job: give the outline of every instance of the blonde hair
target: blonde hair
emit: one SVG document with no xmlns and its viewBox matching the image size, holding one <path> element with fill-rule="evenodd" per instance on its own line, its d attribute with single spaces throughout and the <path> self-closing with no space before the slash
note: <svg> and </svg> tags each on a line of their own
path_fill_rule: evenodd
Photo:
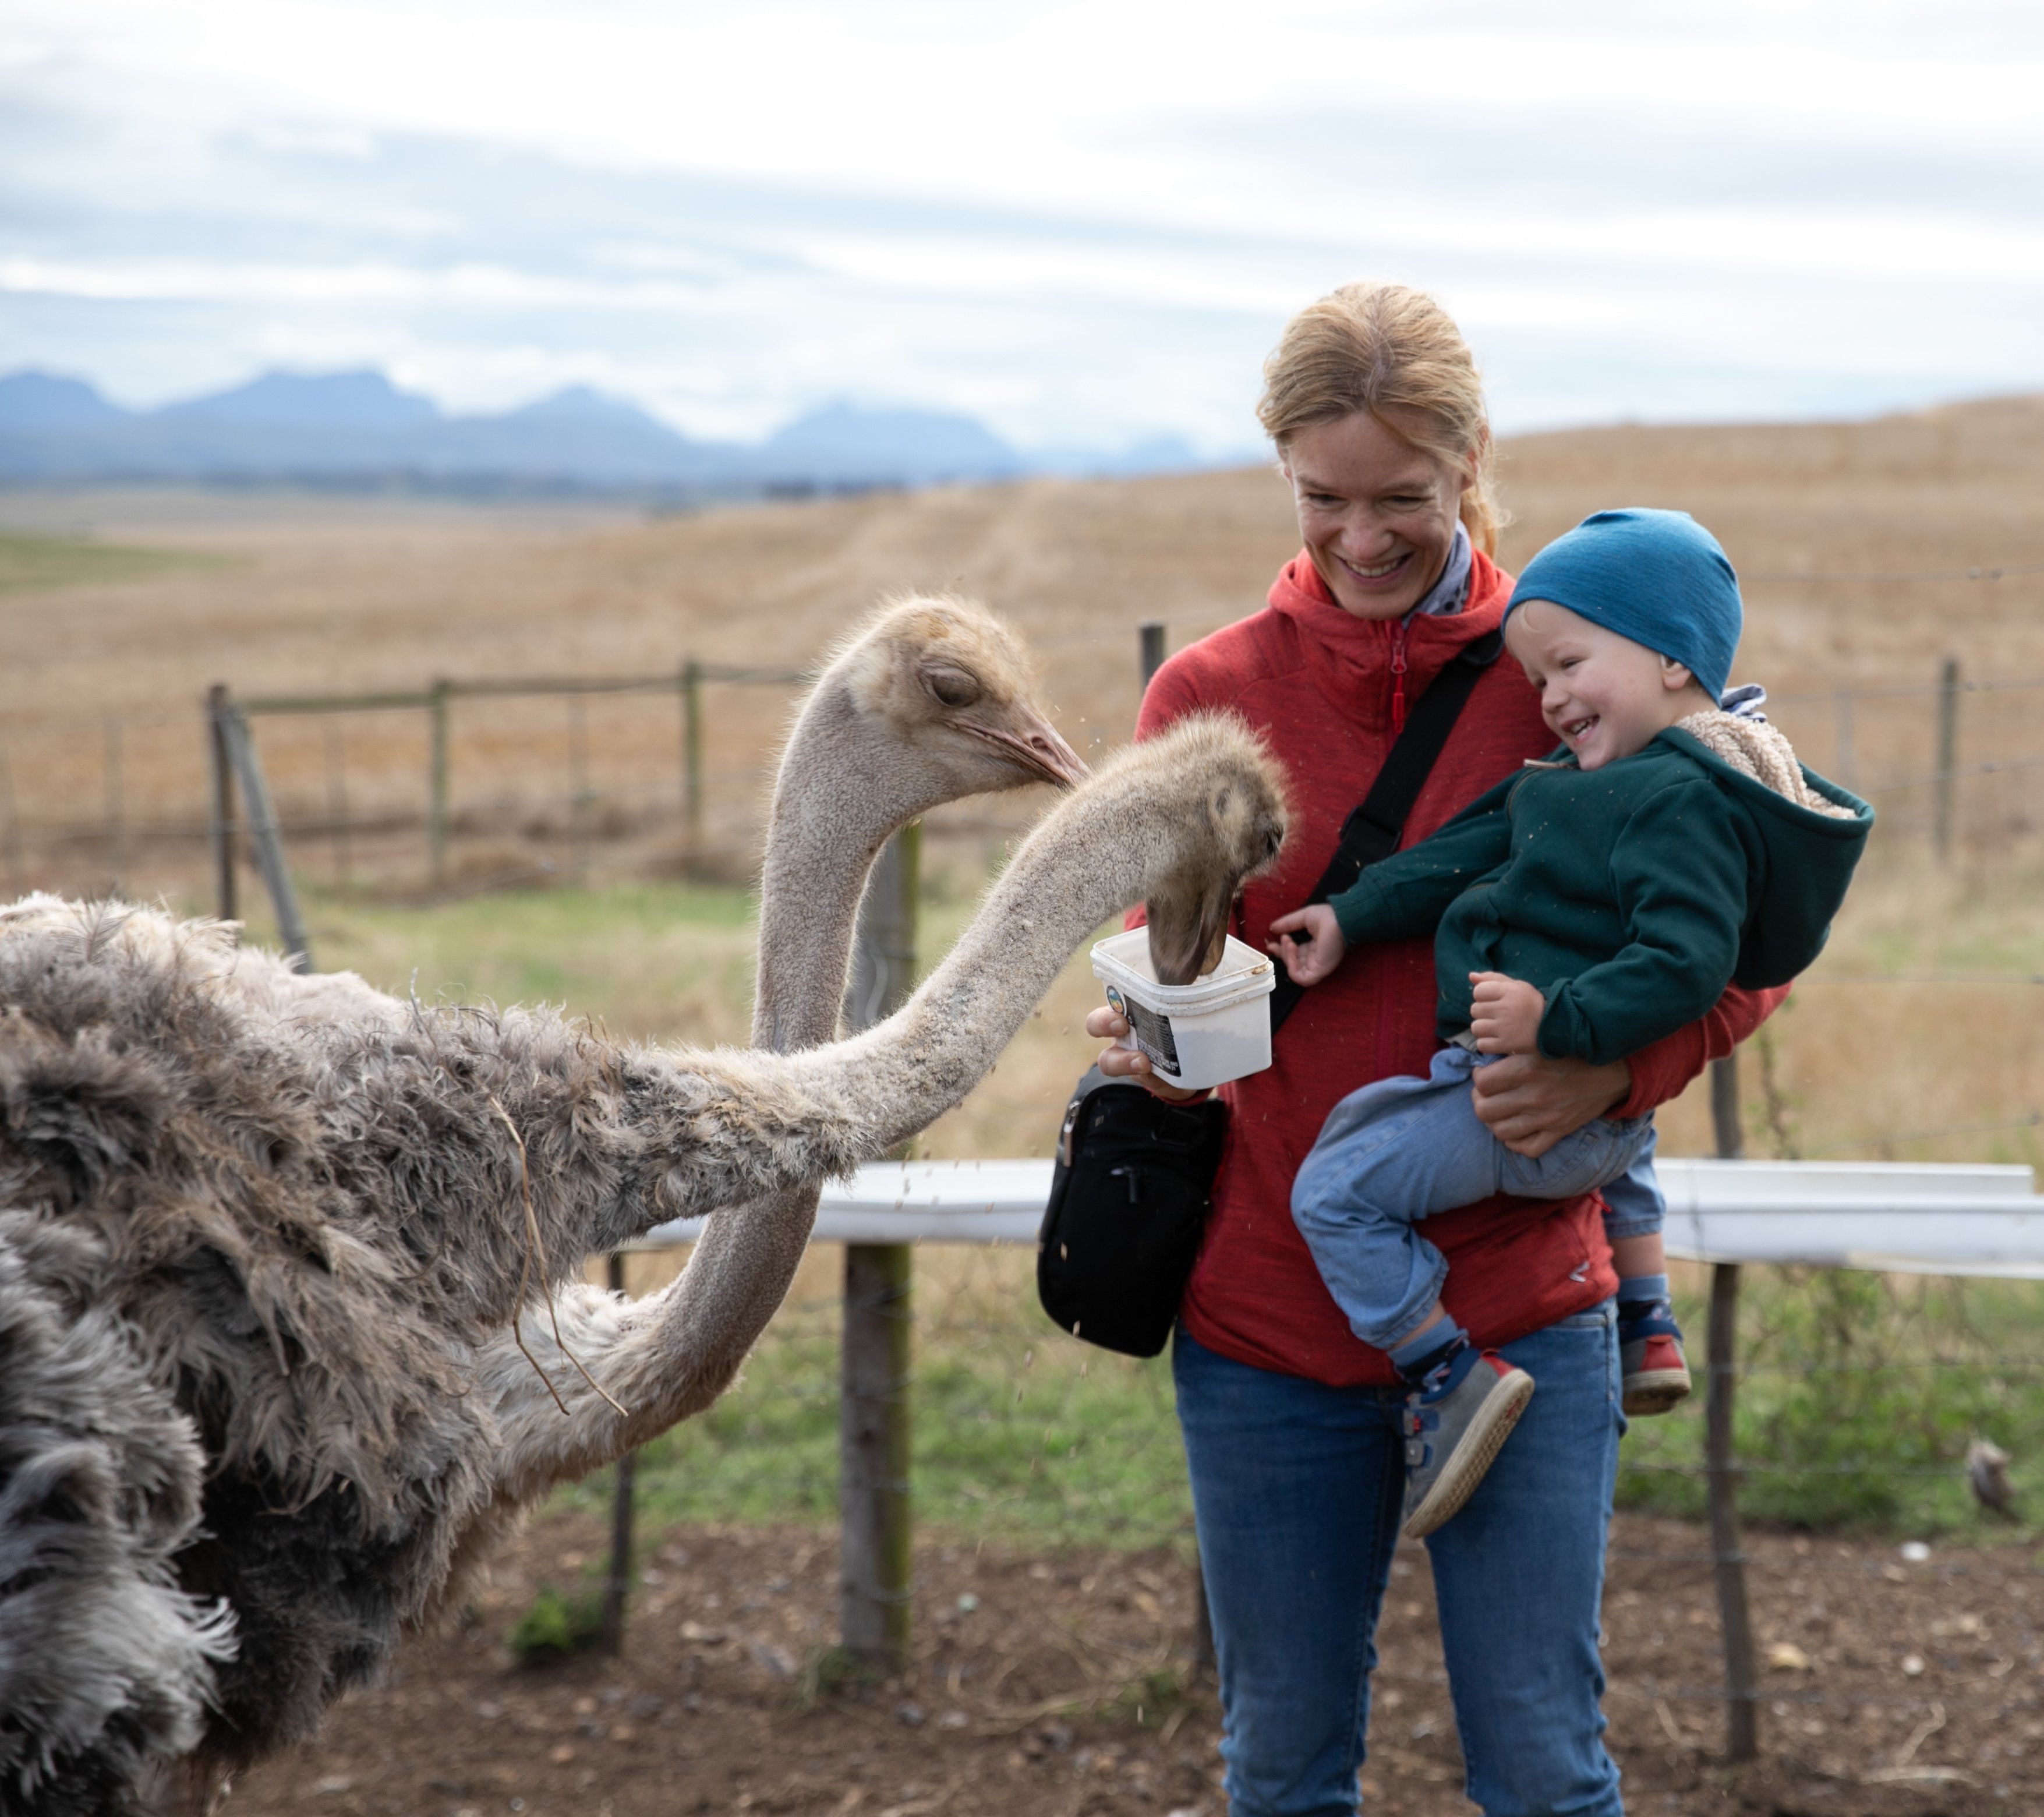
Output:
<svg viewBox="0 0 2044 1817">
<path fill-rule="evenodd" d="M 1281 452 L 1297 431 L 1366 410 L 1402 440 L 1473 478 L 1461 499 L 1460 515 L 1477 547 L 1494 555 L 1498 531 L 1508 520 L 1493 492 L 1492 444 L 1480 377 L 1470 348 L 1451 318 L 1430 295 L 1399 284 L 1358 282 L 1342 286 L 1294 315 L 1266 363 L 1258 420 Z"/>
</svg>

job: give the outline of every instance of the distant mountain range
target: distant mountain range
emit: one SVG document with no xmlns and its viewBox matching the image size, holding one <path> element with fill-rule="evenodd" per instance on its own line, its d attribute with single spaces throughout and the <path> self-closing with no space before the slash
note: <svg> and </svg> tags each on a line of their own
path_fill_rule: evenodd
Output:
<svg viewBox="0 0 2044 1817">
<path fill-rule="evenodd" d="M 709 497 L 851 490 L 1009 478 L 1034 472 L 1124 474 L 1185 470 L 1207 464 L 1179 438 L 1156 438 L 1117 453 L 1024 455 L 969 417 L 834 404 L 801 417 L 758 444 L 692 440 L 629 402 L 578 386 L 501 415 L 447 416 L 430 399 L 398 390 L 382 373 L 267 374 L 236 388 L 149 411 L 127 411 L 83 380 L 30 371 L 0 377 L 0 485 L 160 482 L 425 490 L 472 494 L 592 492 Z"/>
</svg>

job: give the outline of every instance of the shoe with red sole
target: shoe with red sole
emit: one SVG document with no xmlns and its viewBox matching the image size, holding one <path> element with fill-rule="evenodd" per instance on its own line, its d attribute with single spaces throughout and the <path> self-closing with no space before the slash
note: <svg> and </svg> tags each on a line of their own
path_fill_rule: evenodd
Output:
<svg viewBox="0 0 2044 1817">
<path fill-rule="evenodd" d="M 1407 1400 L 1404 1421 L 1408 1483 L 1401 1532 L 1408 1538 L 1420 1538 L 1436 1530 L 1461 1510 L 1481 1481 L 1535 1390 L 1533 1378 L 1496 1353 L 1464 1344 L 1427 1375 Z"/>
<path fill-rule="evenodd" d="M 1692 1383 L 1683 1346 L 1682 1335 L 1666 1300 L 1635 1302 L 1632 1307 L 1622 1307 L 1618 1331 L 1623 1379 L 1622 1407 L 1627 1416 L 1651 1416 L 1666 1414 L 1692 1393 Z"/>
</svg>

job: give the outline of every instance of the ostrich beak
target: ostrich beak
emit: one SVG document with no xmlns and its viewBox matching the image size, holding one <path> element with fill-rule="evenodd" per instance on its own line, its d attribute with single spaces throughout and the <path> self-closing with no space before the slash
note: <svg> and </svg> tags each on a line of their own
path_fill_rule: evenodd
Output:
<svg viewBox="0 0 2044 1817">
<path fill-rule="evenodd" d="M 957 721 L 959 729 L 996 747 L 1010 761 L 1027 771 L 1061 788 L 1073 787 L 1089 776 L 1089 768 L 1047 721 L 1036 713 L 1017 709 L 995 724 L 968 717 Z"/>
<path fill-rule="evenodd" d="M 1189 985 L 1212 970 L 1222 958 L 1235 889 L 1235 879 L 1223 876 L 1208 879 L 1191 901 L 1154 896 L 1147 905 L 1151 967 L 1158 983 L 1168 985 Z"/>
</svg>

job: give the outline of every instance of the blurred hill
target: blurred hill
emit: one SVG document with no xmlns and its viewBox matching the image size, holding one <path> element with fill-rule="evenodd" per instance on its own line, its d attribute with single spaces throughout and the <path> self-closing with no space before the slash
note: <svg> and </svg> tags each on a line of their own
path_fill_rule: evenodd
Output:
<svg viewBox="0 0 2044 1817">
<path fill-rule="evenodd" d="M 679 502 L 859 491 L 1012 478 L 1032 472 L 1120 474 L 1181 471 L 1204 464 L 1176 437 L 1152 438 L 1124 451 L 1064 450 L 1033 458 L 1015 449 L 970 417 L 834 403 L 796 420 L 758 445 L 690 439 L 629 401 L 578 386 L 503 414 L 446 415 L 428 398 L 398 389 L 381 372 L 271 373 L 228 390 L 142 413 L 121 409 L 84 380 L 28 371 L 0 378 L 0 486 L 166 483 L 440 492 L 464 494 L 627 494 Z"/>
</svg>

